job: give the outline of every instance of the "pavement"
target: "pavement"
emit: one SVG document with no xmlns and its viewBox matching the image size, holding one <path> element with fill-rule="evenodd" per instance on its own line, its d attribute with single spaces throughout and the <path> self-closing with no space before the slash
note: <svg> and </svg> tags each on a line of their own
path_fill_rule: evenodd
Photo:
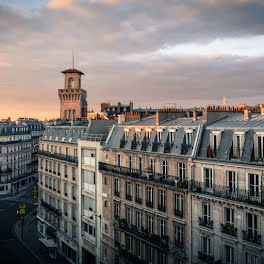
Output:
<svg viewBox="0 0 264 264">
<path fill-rule="evenodd" d="M 38 239 L 36 211 L 37 210 L 37 206 L 33 204 L 33 189 L 34 183 L 22 187 L 18 193 L 11 195 L 0 197 L 0 263 L 3 264 L 23 263 L 34 264 L 46 264 L 50 263 L 63 264 L 69 263 L 64 258 L 59 255 L 57 260 L 53 260 L 46 256 L 41 256 L 39 251 L 40 247 L 40 243 Z M 27 209 L 24 224 L 24 235 L 22 240 L 21 233 L 22 229 L 20 218 L 16 213 L 18 205 L 27 204 Z"/>
</svg>

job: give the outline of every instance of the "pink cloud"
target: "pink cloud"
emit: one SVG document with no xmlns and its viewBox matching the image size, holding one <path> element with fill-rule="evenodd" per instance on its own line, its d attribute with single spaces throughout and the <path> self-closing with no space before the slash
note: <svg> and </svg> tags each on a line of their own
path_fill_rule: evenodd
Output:
<svg viewBox="0 0 264 264">
<path fill-rule="evenodd" d="M 52 8 L 57 8 L 55 9 L 62 8 L 66 8 L 70 7 L 73 3 L 72 0 L 52 0 L 48 3 L 47 7 Z"/>
</svg>

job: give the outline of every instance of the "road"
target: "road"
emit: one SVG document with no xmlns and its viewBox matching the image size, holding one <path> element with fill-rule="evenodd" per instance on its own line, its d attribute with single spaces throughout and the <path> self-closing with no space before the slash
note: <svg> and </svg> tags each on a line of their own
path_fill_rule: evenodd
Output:
<svg viewBox="0 0 264 264">
<path fill-rule="evenodd" d="M 33 204 L 33 185 L 29 186 L 31 187 L 11 197 L 0 198 L 0 263 L 3 264 L 24 263 L 33 264 L 37 264 L 38 260 L 33 256 L 15 236 L 15 229 L 16 223 L 19 218 L 16 214 L 17 209 L 19 204 L 27 203 L 27 214 L 32 211 L 35 207 Z"/>
</svg>

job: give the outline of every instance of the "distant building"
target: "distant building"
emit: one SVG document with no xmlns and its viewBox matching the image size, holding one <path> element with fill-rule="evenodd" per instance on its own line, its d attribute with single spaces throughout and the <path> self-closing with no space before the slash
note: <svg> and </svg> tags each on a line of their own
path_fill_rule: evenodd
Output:
<svg viewBox="0 0 264 264">
<path fill-rule="evenodd" d="M 130 103 L 126 105 L 127 104 L 123 104 L 119 102 L 118 101 L 117 105 L 112 105 L 109 103 L 101 103 L 101 112 L 105 112 L 110 119 L 110 117 L 114 118 L 118 116 L 119 114 L 123 114 L 127 112 L 131 112 L 133 109 L 133 103 L 131 100 Z"/>
<path fill-rule="evenodd" d="M 87 114 L 87 110 L 86 91 L 81 88 L 81 76 L 85 74 L 80 71 L 75 69 L 70 69 L 61 72 L 65 74 L 65 80 L 64 89 L 59 89 L 58 93 L 60 101 L 60 119 L 68 119 L 68 120 L 84 118 L 85 119 Z"/>
</svg>

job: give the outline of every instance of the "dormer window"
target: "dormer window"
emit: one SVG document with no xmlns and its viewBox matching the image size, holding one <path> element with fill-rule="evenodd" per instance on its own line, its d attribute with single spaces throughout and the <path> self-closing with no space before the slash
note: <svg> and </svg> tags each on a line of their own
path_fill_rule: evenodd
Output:
<svg viewBox="0 0 264 264">
<path fill-rule="evenodd" d="M 185 130 L 184 136 L 184 140 L 186 145 L 191 145 L 192 141 L 193 130 L 191 129 L 187 129 L 189 130 Z"/>
<path fill-rule="evenodd" d="M 135 130 L 136 136 L 136 138 L 140 138 L 141 133 L 141 129 L 137 129 Z"/>
<path fill-rule="evenodd" d="M 174 142 L 175 136 L 175 129 L 169 129 L 169 134 L 168 135 L 169 139 L 168 137 L 169 143 L 173 144 L 172 143 Z"/>
<path fill-rule="evenodd" d="M 68 80 L 68 88 L 70 89 L 74 88 L 74 80 L 71 76 Z"/>
<path fill-rule="evenodd" d="M 219 148 L 221 137 L 221 131 L 212 131 L 210 135 L 210 146 L 216 156 L 217 149 Z"/>
<path fill-rule="evenodd" d="M 147 141 L 149 141 L 151 136 L 151 129 L 147 129 L 145 135 Z"/>
<path fill-rule="evenodd" d="M 263 159 L 264 155 L 264 133 L 256 133 L 257 135 L 256 142 L 257 140 L 256 144 L 257 148 L 255 152 L 256 152 L 255 154 L 256 158 Z"/>
<path fill-rule="evenodd" d="M 161 129 L 157 129 L 157 142 L 161 142 L 162 136 L 162 134 L 163 130 Z"/>
<path fill-rule="evenodd" d="M 245 132 L 235 132 L 233 138 L 233 155 L 234 157 L 239 158 L 241 157 L 244 143 L 244 136 Z"/>
<path fill-rule="evenodd" d="M 129 135 L 129 129 L 125 129 L 124 132 L 124 136 L 125 140 L 127 140 Z"/>
</svg>

